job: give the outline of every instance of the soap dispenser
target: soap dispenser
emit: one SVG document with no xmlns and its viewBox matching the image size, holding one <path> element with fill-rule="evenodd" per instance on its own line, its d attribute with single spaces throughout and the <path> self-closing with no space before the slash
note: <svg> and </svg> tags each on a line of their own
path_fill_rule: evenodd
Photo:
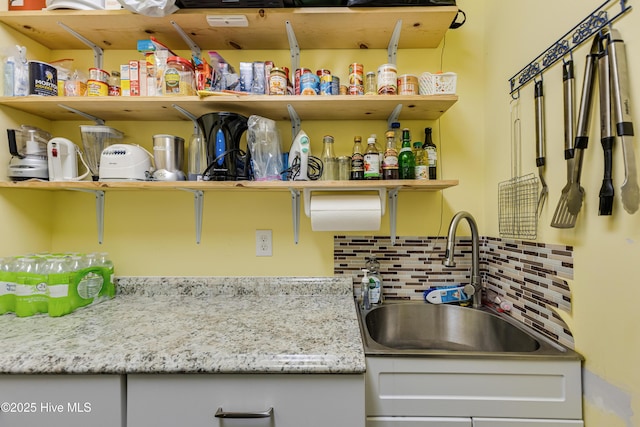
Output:
<svg viewBox="0 0 640 427">
<path fill-rule="evenodd" d="M 369 273 L 369 280 L 371 284 L 369 291 L 369 299 L 371 304 L 382 304 L 384 296 L 383 295 L 383 284 L 381 276 L 379 271 L 380 267 L 380 264 L 377 260 L 374 254 L 367 259 L 366 264 L 367 270 Z"/>
</svg>

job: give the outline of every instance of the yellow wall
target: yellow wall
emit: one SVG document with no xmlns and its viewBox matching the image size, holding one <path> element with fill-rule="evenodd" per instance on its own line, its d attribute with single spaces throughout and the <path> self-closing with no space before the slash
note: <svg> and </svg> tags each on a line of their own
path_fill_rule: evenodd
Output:
<svg viewBox="0 0 640 427">
<path fill-rule="evenodd" d="M 546 142 L 547 158 L 546 177 L 551 191 L 539 224 L 538 241 L 574 245 L 574 280 L 570 284 L 573 296 L 573 312 L 567 316 L 563 315 L 575 337 L 576 349 L 585 356 L 585 415 L 588 426 L 625 426 L 640 425 L 640 371 L 633 368 L 640 356 L 640 341 L 636 329 L 640 321 L 637 300 L 640 295 L 637 285 L 640 274 L 640 212 L 630 216 L 621 206 L 619 195 L 623 176 L 621 148 L 619 142 L 614 149 L 614 181 L 616 196 L 612 217 L 598 217 L 598 195 L 603 175 L 603 156 L 600 144 L 597 99 L 591 125 L 590 144 L 585 156 L 582 184 L 585 189 L 585 201 L 574 229 L 558 230 L 549 226 L 566 179 L 566 168 L 563 158 L 562 91 L 561 65 L 557 64 L 543 75 L 545 89 L 547 136 Z M 508 2 L 494 0 L 487 2 L 485 18 L 486 24 L 485 64 L 486 74 L 486 130 L 485 134 L 486 160 L 485 192 L 494 200 L 498 183 L 509 178 L 510 148 L 508 79 L 584 18 L 603 2 L 574 0 L 561 2 L 551 0 Z M 626 42 L 631 80 L 631 102 L 636 131 L 640 125 L 640 84 L 632 79 L 640 74 L 640 31 L 636 9 L 623 18 L 616 25 Z M 521 90 L 523 161 L 523 173 L 535 172 L 533 84 L 529 84 Z M 487 202 L 484 234 L 497 235 L 497 206 Z M 578 90 L 581 86 L 585 59 L 590 43 L 574 52 Z M 612 15 L 621 9 L 613 2 Z M 459 2 L 464 10 L 467 2 Z"/>
<path fill-rule="evenodd" d="M 301 216 L 300 244 L 294 246 L 288 193 L 206 192 L 202 244 L 195 244 L 192 196 L 185 192 L 107 192 L 104 245 L 97 244 L 93 196 L 81 193 L 2 190 L 1 195 L 0 256 L 42 250 L 109 251 L 121 275 L 332 275 L 332 234 L 311 232 L 308 218 Z M 483 235 L 498 236 L 497 183 L 510 178 L 509 78 L 596 7 L 601 2 L 533 0 L 515 2 L 459 0 L 459 5 L 468 14 L 468 21 L 461 29 L 448 32 L 442 57 L 444 71 L 457 71 L 459 102 L 437 122 L 402 121 L 417 136 L 425 126 L 433 126 L 440 154 L 442 178 L 460 180 L 460 186 L 438 193 L 401 193 L 399 200 L 398 235 L 442 235 L 453 213 L 464 208 L 475 215 Z M 569 315 L 561 314 L 572 328 L 577 350 L 585 356 L 585 417 L 588 426 L 640 426 L 640 375 L 634 365 L 640 356 L 640 343 L 634 330 L 640 319 L 635 306 L 639 268 L 640 214 L 627 215 L 616 198 L 613 218 L 597 217 L 597 194 L 601 180 L 602 157 L 597 134 L 597 117 L 592 122 L 592 141 L 586 156 L 583 181 L 587 196 L 575 230 L 556 230 L 549 226 L 566 175 L 562 152 L 561 89 L 560 66 L 555 66 L 545 74 L 549 198 L 540 221 L 538 242 L 568 244 L 575 247 L 575 279 L 571 284 L 575 310 Z M 338 154 L 348 154 L 353 135 L 383 134 L 385 122 L 303 122 L 303 127 L 311 136 L 316 153 L 323 134 L 335 135 Z M 304 51 L 301 64 L 310 68 L 328 67 L 337 73 L 354 61 L 364 62 L 369 70 L 386 61 L 386 51 Z M 190 122 L 168 123 L 159 121 L 142 123 L 122 122 L 107 123 L 126 132 L 130 141 L 149 146 L 153 133 L 175 133 L 187 138 L 191 131 Z M 79 125 L 88 121 L 52 123 L 0 107 L 0 128 L 33 123 L 79 143 Z M 529 84 L 522 91 L 523 173 L 534 172 L 533 89 Z M 431 51 L 401 51 L 399 57 L 400 72 L 438 71 L 443 45 Z M 634 11 L 617 25 L 629 46 L 629 66 L 632 76 L 640 71 L 639 32 Z M 269 258 L 255 258 L 255 229 L 273 229 L 274 256 Z M 286 64 L 287 52 L 222 52 L 231 62 L 255 59 L 272 59 Z M 78 64 L 90 65 L 91 57 L 86 51 L 48 52 L 29 46 L 41 59 L 78 58 Z M 106 51 L 105 68 L 110 69 L 134 53 Z M 583 75 L 585 47 L 574 53 L 579 84 Z M 621 179 L 619 145 L 615 154 L 617 193 Z M 0 26 L 0 39 L 24 40 Z M 632 83 L 634 105 L 640 105 L 640 84 Z M 288 123 L 279 125 L 285 142 L 291 137 Z M 7 164 L 9 157 L 5 150 L 0 150 L 0 164 Z M 390 232 L 385 216 L 380 234 Z M 640 123 L 636 107 L 633 121 Z"/>
</svg>

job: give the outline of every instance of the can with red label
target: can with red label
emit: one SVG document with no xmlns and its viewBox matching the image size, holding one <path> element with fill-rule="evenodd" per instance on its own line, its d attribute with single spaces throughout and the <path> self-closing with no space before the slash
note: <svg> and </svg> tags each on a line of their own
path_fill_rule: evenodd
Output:
<svg viewBox="0 0 640 427">
<path fill-rule="evenodd" d="M 311 70 L 307 68 L 299 68 L 295 70 L 294 85 L 294 92 L 296 95 L 300 95 L 300 78 L 303 74 L 312 72 L 311 71 Z"/>
<path fill-rule="evenodd" d="M 350 95 L 364 95 L 364 69 L 363 64 L 357 63 L 352 63 L 349 67 L 349 87 L 348 85 Z"/>
</svg>

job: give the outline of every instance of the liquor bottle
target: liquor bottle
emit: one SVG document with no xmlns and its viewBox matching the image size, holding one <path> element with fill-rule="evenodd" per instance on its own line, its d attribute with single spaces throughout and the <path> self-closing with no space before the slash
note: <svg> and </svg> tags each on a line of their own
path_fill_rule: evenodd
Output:
<svg viewBox="0 0 640 427">
<path fill-rule="evenodd" d="M 323 171 L 321 176 L 321 180 L 326 181 L 337 180 L 337 158 L 334 152 L 334 138 L 328 134 L 323 137 L 323 154 L 322 152 Z"/>
<path fill-rule="evenodd" d="M 364 179 L 372 180 L 376 180 L 380 179 L 380 155 L 379 151 L 376 147 L 376 139 L 375 135 L 370 136 L 367 142 L 368 142 L 367 149 L 364 156 Z"/>
<path fill-rule="evenodd" d="M 429 177 L 430 180 L 434 180 L 437 179 L 437 153 L 436 146 L 432 140 L 432 128 L 428 127 L 425 130 L 425 142 L 423 146 L 426 152 L 428 161 Z"/>
<path fill-rule="evenodd" d="M 426 151 L 423 148 L 422 142 L 414 142 L 415 169 L 415 179 L 420 180 L 429 180 L 428 171 L 428 163 Z"/>
<path fill-rule="evenodd" d="M 402 134 L 402 147 L 398 158 L 399 162 L 399 179 L 415 179 L 415 157 L 412 151 L 411 144 L 410 132 L 409 129 L 405 128 Z"/>
<path fill-rule="evenodd" d="M 354 139 L 353 153 L 351 158 L 350 180 L 364 180 L 364 157 L 362 151 L 362 147 L 361 143 L 362 139 L 360 136 L 355 136 Z"/>
<path fill-rule="evenodd" d="M 397 148 L 395 142 L 395 131 L 387 131 L 385 135 L 387 142 L 382 164 L 382 171 L 383 179 L 388 180 L 397 179 L 399 178 L 398 165 L 398 155 Z"/>
</svg>

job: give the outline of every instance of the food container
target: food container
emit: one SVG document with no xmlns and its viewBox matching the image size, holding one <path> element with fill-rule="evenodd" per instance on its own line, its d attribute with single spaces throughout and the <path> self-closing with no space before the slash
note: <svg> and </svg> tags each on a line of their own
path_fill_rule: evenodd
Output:
<svg viewBox="0 0 640 427">
<path fill-rule="evenodd" d="M 417 76 L 408 74 L 405 74 L 398 77 L 398 95 L 419 95 L 419 82 Z"/>
<path fill-rule="evenodd" d="M 191 63 L 187 60 L 183 58 L 174 56 L 167 59 L 167 63 L 163 78 L 163 95 L 182 95 L 186 96 L 195 94 L 195 72 Z"/>
<path fill-rule="evenodd" d="M 320 91 L 320 81 L 317 75 L 309 72 L 303 74 L 300 78 L 300 95 L 318 95 Z"/>
<path fill-rule="evenodd" d="M 377 93 L 380 95 L 397 95 L 397 86 L 398 82 L 397 75 L 397 69 L 395 64 L 392 64 L 384 64 L 379 67 L 377 71 Z"/>
<path fill-rule="evenodd" d="M 275 67 L 271 69 L 269 79 L 269 95 L 287 95 L 287 79 L 286 72 L 281 68 Z"/>
<path fill-rule="evenodd" d="M 96 80 L 87 80 L 87 96 L 108 96 L 108 83 Z"/>
<path fill-rule="evenodd" d="M 58 95 L 57 77 L 57 71 L 55 67 L 47 63 L 39 61 L 28 61 L 29 77 L 29 95 L 56 96 Z"/>
<path fill-rule="evenodd" d="M 427 72 L 423 72 L 419 78 L 419 94 L 422 95 L 447 94 L 456 94 L 456 88 L 457 74 L 452 72 L 434 74 Z"/>
<path fill-rule="evenodd" d="M 97 68 L 90 68 L 89 71 L 89 80 L 93 80 L 100 81 L 106 83 L 108 82 L 110 75 L 107 71 Z"/>
<path fill-rule="evenodd" d="M 357 63 L 352 63 L 349 67 L 349 76 L 348 95 L 364 95 L 364 68 L 363 64 Z"/>
</svg>

